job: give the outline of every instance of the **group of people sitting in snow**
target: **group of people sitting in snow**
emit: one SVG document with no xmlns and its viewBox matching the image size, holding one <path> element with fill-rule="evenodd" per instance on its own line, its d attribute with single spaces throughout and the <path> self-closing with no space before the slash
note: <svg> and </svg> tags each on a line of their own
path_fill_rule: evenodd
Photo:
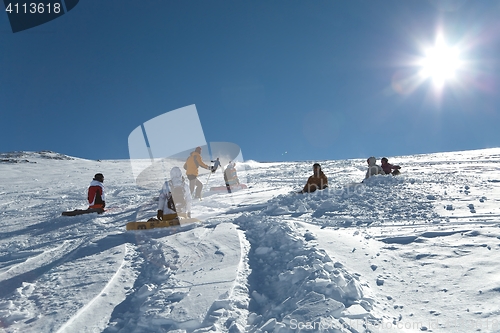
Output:
<svg viewBox="0 0 500 333">
<path fill-rule="evenodd" d="M 205 164 L 201 156 L 201 147 L 197 147 L 190 155 L 186 161 L 184 167 L 189 184 L 186 181 L 179 167 L 173 167 L 170 171 L 170 180 L 165 181 L 160 192 L 157 213 L 157 219 L 167 221 L 178 221 L 179 216 L 184 217 L 191 218 L 192 197 L 200 199 L 203 187 L 202 182 L 198 179 L 199 167 L 205 168 L 213 173 L 221 166 L 219 158 L 213 161 L 214 165 L 212 167 Z M 94 176 L 88 190 L 88 196 L 89 208 L 99 208 L 104 209 L 105 205 L 104 183 L 104 177 L 100 172 Z M 240 184 L 235 167 L 236 163 L 230 161 L 224 172 L 224 179 L 227 190 L 231 194 L 231 187 Z"/>
<path fill-rule="evenodd" d="M 167 221 L 178 221 L 179 216 L 191 218 L 192 197 L 201 199 L 203 184 L 198 179 L 198 171 L 199 167 L 205 168 L 213 173 L 221 166 L 219 158 L 213 161 L 214 165 L 210 167 L 204 163 L 201 156 L 201 147 L 197 147 L 191 154 L 184 165 L 186 172 L 186 176 L 189 181 L 189 186 L 186 181 L 179 167 L 173 167 L 170 172 L 170 180 L 165 181 L 160 192 L 157 213 L 157 219 Z M 100 172 L 94 176 L 88 190 L 88 196 L 89 208 L 99 208 L 104 209 L 105 205 L 104 183 L 104 177 Z M 311 193 L 317 190 L 322 190 L 328 187 L 328 179 L 321 169 L 320 164 L 314 162 L 313 169 L 313 174 L 308 179 L 304 187 L 299 193 Z M 365 180 L 375 175 L 385 175 L 387 174 L 398 175 L 400 166 L 390 164 L 385 157 L 381 159 L 381 166 L 377 165 L 375 156 L 367 159 L 368 167 L 365 178 Z M 228 192 L 231 193 L 231 186 L 240 185 L 234 162 L 229 162 L 224 172 L 224 179 Z"/>
<path fill-rule="evenodd" d="M 387 158 L 383 157 L 381 160 L 381 166 L 377 165 L 375 157 L 371 157 L 367 159 L 368 167 L 366 174 L 365 179 L 367 179 L 375 175 L 384 175 L 389 174 L 396 175 L 400 174 L 401 167 L 397 165 L 393 165 L 389 163 Z M 313 166 L 313 175 L 309 177 L 306 184 L 302 190 L 297 193 L 311 193 L 317 190 L 322 190 L 328 187 L 328 180 L 321 168 L 320 164 L 316 163 Z"/>
<path fill-rule="evenodd" d="M 396 175 L 400 174 L 399 168 L 400 170 L 401 168 L 402 167 L 388 163 L 388 159 L 384 156 L 381 160 L 381 166 L 377 165 L 376 162 L 376 158 L 374 157 L 367 158 L 368 168 L 365 178 L 366 179 L 374 175 L 384 175 L 389 174 Z"/>
</svg>

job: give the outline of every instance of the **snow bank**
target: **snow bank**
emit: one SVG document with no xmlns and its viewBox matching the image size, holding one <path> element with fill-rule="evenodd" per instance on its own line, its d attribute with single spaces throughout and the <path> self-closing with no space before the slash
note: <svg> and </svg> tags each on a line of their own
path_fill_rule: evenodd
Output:
<svg viewBox="0 0 500 333">
<path fill-rule="evenodd" d="M 284 215 L 289 214 L 293 216 L 309 215 L 316 218 L 315 222 L 325 226 L 347 226 L 352 224 L 391 223 L 404 220 L 421 221 L 427 221 L 439 217 L 434 211 L 434 205 L 427 197 L 428 193 L 419 193 L 413 190 L 411 180 L 401 176 L 396 177 L 390 176 L 375 176 L 362 183 L 353 183 L 345 185 L 332 185 L 325 190 L 312 193 L 281 195 L 269 201 L 266 213 L 270 215 Z"/>
<path fill-rule="evenodd" d="M 252 271 L 249 277 L 250 291 L 251 296 L 249 324 L 258 328 L 262 331 L 287 332 L 294 332 L 302 322 L 340 330 L 345 328 L 346 324 L 342 319 L 345 310 L 356 303 L 364 309 L 363 316 L 371 319 L 369 312 L 372 307 L 373 300 L 365 295 L 368 287 L 359 277 L 349 272 L 339 262 L 334 262 L 325 252 L 309 243 L 310 237 L 298 234 L 293 224 L 261 213 L 246 214 L 233 221 L 243 229 L 252 248 L 249 254 L 249 264 Z"/>
</svg>

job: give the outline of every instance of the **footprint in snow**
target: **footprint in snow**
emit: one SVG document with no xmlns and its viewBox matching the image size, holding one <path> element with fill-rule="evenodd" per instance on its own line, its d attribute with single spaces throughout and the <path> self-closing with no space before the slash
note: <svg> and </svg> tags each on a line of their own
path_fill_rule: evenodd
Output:
<svg viewBox="0 0 500 333">
<path fill-rule="evenodd" d="M 473 204 L 469 204 L 468 208 L 469 208 L 471 213 L 476 213 L 475 208 Z"/>
</svg>

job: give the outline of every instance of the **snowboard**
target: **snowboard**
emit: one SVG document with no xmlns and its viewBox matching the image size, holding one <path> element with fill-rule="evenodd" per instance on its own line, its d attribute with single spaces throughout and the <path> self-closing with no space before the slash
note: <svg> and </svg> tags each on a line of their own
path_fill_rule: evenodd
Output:
<svg viewBox="0 0 500 333">
<path fill-rule="evenodd" d="M 230 185 L 231 192 L 232 191 L 237 191 L 242 189 L 246 189 L 248 188 L 247 185 L 243 184 L 240 184 L 236 185 Z M 217 192 L 227 192 L 227 187 L 225 186 L 221 186 L 217 187 L 212 187 L 211 186 L 210 191 Z"/>
<path fill-rule="evenodd" d="M 178 226 L 182 226 L 190 223 L 201 222 L 201 220 L 194 218 L 183 218 L 179 219 L 165 221 L 161 221 L 157 219 L 151 219 L 147 221 L 140 221 L 128 222 L 126 225 L 126 230 L 142 230 L 158 228 L 173 227 Z"/>
<path fill-rule="evenodd" d="M 74 216 L 92 213 L 96 213 L 101 214 L 105 212 L 106 211 L 102 208 L 91 208 L 83 210 L 79 209 L 76 209 L 72 211 L 68 211 L 62 212 L 62 215 L 65 216 Z"/>
</svg>

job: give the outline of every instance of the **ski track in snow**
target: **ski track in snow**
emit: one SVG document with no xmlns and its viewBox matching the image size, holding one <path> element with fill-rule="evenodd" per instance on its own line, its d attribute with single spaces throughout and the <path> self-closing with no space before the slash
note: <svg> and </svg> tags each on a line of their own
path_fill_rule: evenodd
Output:
<svg viewBox="0 0 500 333">
<path fill-rule="evenodd" d="M 81 331 L 82 330 L 95 330 L 95 328 L 104 329 L 109 321 L 109 316 L 103 316 L 97 319 L 95 314 L 100 312 L 111 313 L 111 310 L 114 309 L 115 303 L 110 302 L 110 298 L 114 301 L 125 297 L 124 290 L 131 288 L 132 277 L 134 277 L 134 273 L 129 264 L 125 259 L 130 255 L 127 252 L 127 246 L 125 246 L 125 254 L 122 259 L 120 266 L 112 277 L 104 287 L 92 300 L 87 303 L 71 318 L 62 325 L 57 331 L 57 333 Z"/>
<path fill-rule="evenodd" d="M 359 184 L 364 175 L 364 160 L 320 161 L 330 183 L 328 190 L 306 195 L 294 194 L 305 184 L 313 162 L 273 163 L 240 163 L 239 176 L 250 188 L 232 193 L 205 193 L 203 201 L 194 203 L 194 210 L 204 223 L 172 228 L 133 232 L 124 232 L 125 222 L 146 219 L 155 215 L 157 191 L 138 188 L 132 182 L 129 161 L 89 161 L 52 153 L 17 153 L 2 157 L 29 162 L 0 164 L 1 221 L 3 229 L 0 240 L 0 332 L 208 332 L 288 332 L 321 330 L 331 332 L 469 332 L 473 331 L 500 332 L 500 306 L 497 300 L 500 289 L 500 149 L 395 157 L 390 161 L 403 166 L 403 176 L 378 176 Z M 59 216 L 61 211 L 85 207 L 86 187 L 96 171 L 105 173 L 109 211 L 103 215 Z M 219 185 L 222 178 L 220 171 L 211 177 L 207 187 Z"/>
</svg>

